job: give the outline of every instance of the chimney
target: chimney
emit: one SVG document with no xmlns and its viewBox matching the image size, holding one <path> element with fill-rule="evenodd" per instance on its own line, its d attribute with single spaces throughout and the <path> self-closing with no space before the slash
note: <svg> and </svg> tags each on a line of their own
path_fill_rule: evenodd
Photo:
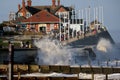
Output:
<svg viewBox="0 0 120 80">
<path fill-rule="evenodd" d="M 27 0 L 27 6 L 31 6 L 32 2 L 31 0 Z"/>
<path fill-rule="evenodd" d="M 58 0 L 58 6 L 60 6 L 60 0 Z"/>
<path fill-rule="evenodd" d="M 22 8 L 25 8 L 25 2 L 26 1 L 22 0 Z"/>
<path fill-rule="evenodd" d="M 55 8 L 56 6 L 56 0 L 52 0 L 52 8 Z"/>
<path fill-rule="evenodd" d="M 18 10 L 20 10 L 21 6 L 22 5 L 18 4 Z"/>
<path fill-rule="evenodd" d="M 26 1 L 22 0 L 22 11 L 24 18 L 26 15 L 25 4 L 25 2 Z"/>
</svg>

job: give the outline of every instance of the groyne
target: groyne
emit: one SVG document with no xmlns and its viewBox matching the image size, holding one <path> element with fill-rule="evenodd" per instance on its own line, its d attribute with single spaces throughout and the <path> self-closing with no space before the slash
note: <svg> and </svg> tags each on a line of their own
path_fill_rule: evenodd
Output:
<svg viewBox="0 0 120 80">
<path fill-rule="evenodd" d="M 84 67 L 80 66 L 76 66 L 62 65 L 26 65 L 18 64 L 14 64 L 13 69 L 13 74 L 18 76 L 14 76 L 14 80 L 18 80 L 18 78 L 20 78 L 19 80 L 28 80 L 26 79 L 33 80 L 81 80 L 83 79 L 79 79 L 79 75 L 76 77 L 61 77 L 57 76 L 59 77 L 45 76 L 20 76 L 26 74 L 38 73 L 42 73 L 44 74 L 56 72 L 56 73 L 71 74 L 77 74 L 82 73 L 91 74 L 91 76 L 94 76 L 94 74 L 104 74 L 106 75 L 106 79 L 108 78 L 108 74 L 119 73 L 120 73 L 120 68 L 110 67 L 97 67 L 87 66 L 89 67 L 82 66 Z M 8 71 L 8 65 L 2 64 L 0 64 L 0 74 L 3 75 L 7 75 Z M 1 77 L 1 80 L 5 80 L 4 78 L 6 77 Z M 94 80 L 94 77 L 91 79 Z"/>
<path fill-rule="evenodd" d="M 21 74 L 32 73 L 36 72 L 43 73 L 48 73 L 55 72 L 59 73 L 72 74 L 83 73 L 87 73 L 90 74 L 88 73 L 92 74 L 90 73 L 99 74 L 107 74 L 120 73 L 120 68 L 110 67 L 90 67 L 92 66 L 88 67 L 76 66 L 77 67 L 66 65 L 28 65 L 16 64 L 13 66 L 14 74 L 17 74 L 19 71 Z M 8 69 L 8 65 L 5 65 L 1 64 L 0 67 L 0 74 L 6 74 Z"/>
</svg>

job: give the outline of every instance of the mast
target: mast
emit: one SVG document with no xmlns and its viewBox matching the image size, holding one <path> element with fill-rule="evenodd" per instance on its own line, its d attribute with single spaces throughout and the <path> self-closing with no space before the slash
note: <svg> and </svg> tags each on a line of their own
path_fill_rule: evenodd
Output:
<svg viewBox="0 0 120 80">
<path fill-rule="evenodd" d="M 88 17 L 89 15 L 88 19 L 89 17 L 88 22 L 89 20 L 88 25 L 90 28 L 90 23 L 91 15 L 90 17 L 91 13 L 91 9 L 89 5 L 89 12 Z M 91 31 L 90 30 L 90 32 L 91 32 Z"/>
<path fill-rule="evenodd" d="M 95 15 L 96 17 L 95 11 L 95 7 L 94 9 L 94 20 L 93 18 L 94 24 L 94 28 L 95 26 Z"/>
<path fill-rule="evenodd" d="M 82 30 L 84 34 L 84 11 L 82 9 Z"/>
<path fill-rule="evenodd" d="M 61 15 L 59 11 L 59 38 L 61 42 Z"/>
<path fill-rule="evenodd" d="M 68 24 L 67 22 L 68 26 L 68 39 L 69 41 L 70 32 L 69 34 L 70 25 L 69 14 L 69 12 L 67 12 L 67 17 L 68 15 L 67 20 L 68 18 Z"/>
<path fill-rule="evenodd" d="M 102 14 L 102 27 L 104 24 L 103 13 L 104 9 L 103 11 L 103 6 L 101 7 L 102 11 L 101 10 Z"/>
<path fill-rule="evenodd" d="M 96 26 L 98 31 L 98 19 L 99 21 L 98 16 L 98 8 L 96 8 Z"/>
<path fill-rule="evenodd" d="M 64 19 L 63 22 L 64 26 L 63 24 L 64 28 L 64 39 L 65 41 L 65 35 L 66 37 L 65 33 L 66 35 L 65 30 L 66 32 L 65 26 L 66 22 L 65 24 L 65 11 L 64 13 L 63 16 L 64 14 L 63 19 Z"/>
<path fill-rule="evenodd" d="M 85 31 L 86 31 L 89 20 L 87 19 L 89 18 L 88 15 L 88 8 L 85 8 L 86 16 L 85 25 L 86 23 L 85 28 L 84 32 Z"/>
<path fill-rule="evenodd" d="M 72 25 L 73 27 L 74 21 L 74 10 L 72 10 Z M 72 39 L 74 36 L 74 29 L 72 28 Z"/>
</svg>

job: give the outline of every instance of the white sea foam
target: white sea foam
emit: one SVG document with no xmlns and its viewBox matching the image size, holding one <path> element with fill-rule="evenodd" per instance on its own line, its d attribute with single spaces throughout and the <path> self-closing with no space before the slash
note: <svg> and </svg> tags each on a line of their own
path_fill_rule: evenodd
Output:
<svg viewBox="0 0 120 80">
<path fill-rule="evenodd" d="M 97 59 L 102 60 L 110 60 L 119 59 L 120 57 L 120 53 L 119 55 L 120 50 L 119 49 L 116 45 L 111 43 L 109 40 L 105 39 L 101 38 L 103 39 L 100 39 L 97 45 L 96 51 Z"/>
</svg>

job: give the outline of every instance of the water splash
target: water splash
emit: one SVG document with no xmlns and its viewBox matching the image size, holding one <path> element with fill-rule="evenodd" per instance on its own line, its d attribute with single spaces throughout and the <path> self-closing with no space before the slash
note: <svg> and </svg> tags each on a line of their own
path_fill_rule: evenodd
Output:
<svg viewBox="0 0 120 80">
<path fill-rule="evenodd" d="M 112 45 L 109 40 L 102 38 L 101 38 L 98 43 L 97 46 L 97 50 L 99 50 L 99 51 L 107 53 L 108 51 L 112 49 Z"/>
<path fill-rule="evenodd" d="M 37 41 L 34 42 L 35 45 L 39 48 L 38 53 L 36 60 L 38 61 L 35 61 L 39 64 L 52 65 L 57 65 L 55 64 L 64 65 L 69 65 L 74 63 L 71 61 L 72 57 L 71 52 L 68 48 L 68 46 L 64 46 L 64 48 L 58 41 L 54 40 L 51 40 L 47 38 L 44 38 L 44 39 Z"/>
<path fill-rule="evenodd" d="M 96 52 L 95 52 L 97 56 L 96 60 L 97 59 L 102 60 L 110 60 L 119 59 L 120 56 L 118 47 L 114 44 L 112 44 L 109 40 L 102 38 L 101 38 L 98 43 L 96 48 Z"/>
<path fill-rule="evenodd" d="M 111 44 L 109 40 L 103 39 L 103 38 L 99 40 L 98 45 L 97 43 L 96 48 L 93 49 L 96 55 L 95 59 L 93 59 L 91 58 L 89 53 L 83 50 L 83 48 L 73 48 L 69 46 L 62 46 L 59 41 L 55 40 L 52 40 L 47 38 L 43 38 L 43 39 L 37 41 L 36 39 L 34 42 L 34 43 L 39 49 L 38 48 L 38 53 L 36 59 L 36 63 L 40 65 L 88 65 L 90 64 L 95 65 L 98 63 L 93 64 L 91 63 L 97 62 L 99 60 L 100 62 L 104 62 L 110 59 L 111 60 L 119 59 L 120 56 L 119 51 L 119 50 L 115 45 Z"/>
</svg>

